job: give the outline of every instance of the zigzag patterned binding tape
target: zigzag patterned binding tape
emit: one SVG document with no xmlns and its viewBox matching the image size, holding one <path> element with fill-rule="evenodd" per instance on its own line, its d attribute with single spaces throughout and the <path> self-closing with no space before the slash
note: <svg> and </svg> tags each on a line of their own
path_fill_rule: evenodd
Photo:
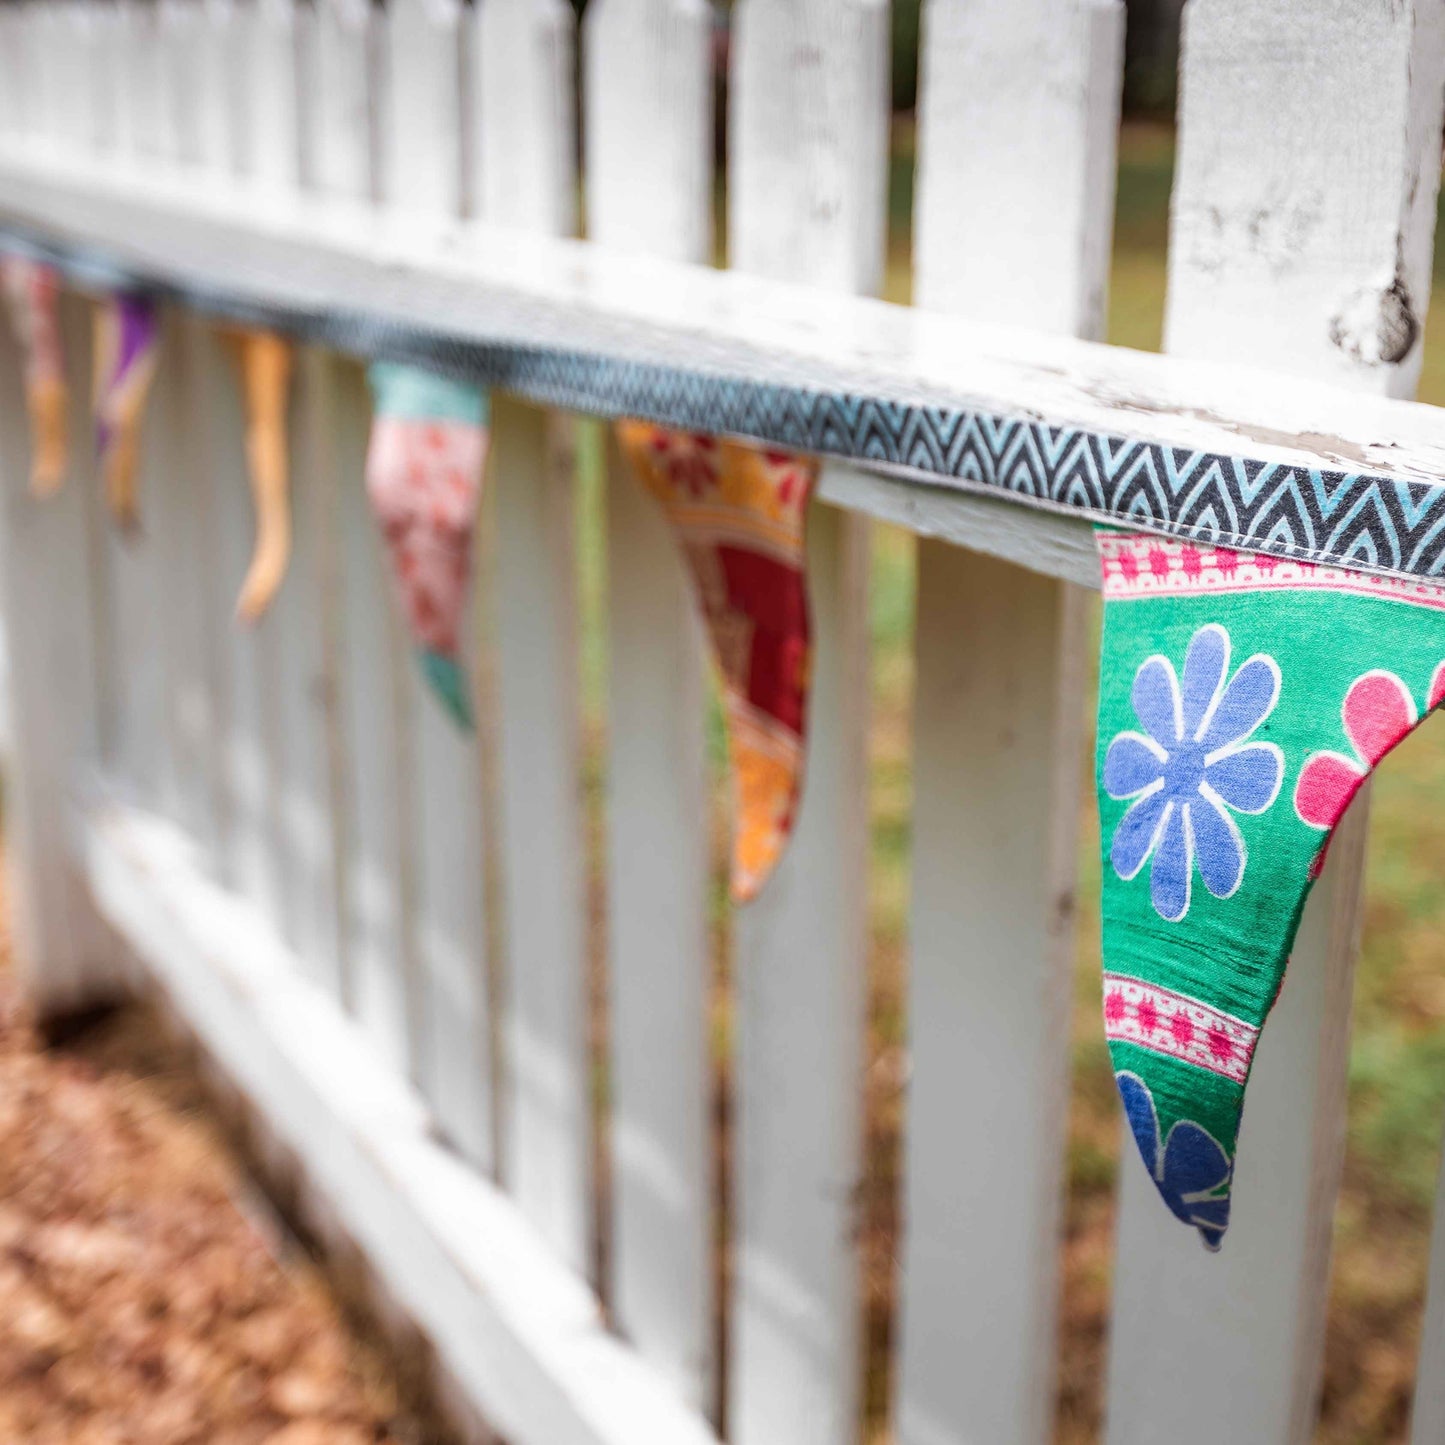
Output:
<svg viewBox="0 0 1445 1445">
<path fill-rule="evenodd" d="M 759 375 L 714 369 L 704 349 L 675 364 L 579 349 L 551 335 L 482 341 L 331 303 L 321 308 L 258 301 L 256 288 L 228 290 L 214 277 L 146 271 L 92 244 L 58 243 L 30 226 L 0 224 L 0 245 L 49 259 L 81 286 L 152 288 L 209 315 L 289 333 L 357 356 L 411 362 L 537 403 L 608 418 L 629 417 L 848 460 L 933 485 L 986 489 L 1018 501 L 1143 530 L 1305 561 L 1431 578 L 1445 577 L 1445 485 L 1369 470 L 1339 470 L 1194 449 L 1094 429 L 961 407 L 932 397 L 907 400 L 787 380 L 786 364 Z"/>
</svg>

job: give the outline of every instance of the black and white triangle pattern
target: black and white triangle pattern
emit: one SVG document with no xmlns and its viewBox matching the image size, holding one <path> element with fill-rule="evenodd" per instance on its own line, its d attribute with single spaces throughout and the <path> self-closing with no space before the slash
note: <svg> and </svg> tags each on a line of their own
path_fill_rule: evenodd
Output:
<svg viewBox="0 0 1445 1445">
<path fill-rule="evenodd" d="M 505 346 L 471 358 L 470 375 L 481 371 L 494 384 L 556 407 L 611 416 L 638 416 L 661 424 L 760 440 L 786 448 L 884 465 L 939 484 L 959 480 L 1120 523 L 1288 557 L 1434 577 L 1445 576 L 1445 487 L 1373 474 L 1317 469 L 1181 449 L 1137 439 L 979 412 L 710 376 L 640 363 Z"/>
<path fill-rule="evenodd" d="M 278 310 L 213 285 L 131 276 L 101 252 L 58 247 L 9 227 L 6 241 L 45 255 L 81 282 L 140 285 L 172 294 L 202 311 L 251 324 L 265 324 L 355 355 L 415 362 L 546 405 L 607 417 L 633 416 L 678 428 L 715 433 L 882 466 L 939 485 L 962 482 L 999 490 L 1033 503 L 1080 511 L 1095 519 L 1293 558 L 1435 578 L 1445 577 L 1445 487 L 1375 474 L 1318 469 L 1180 449 L 1154 442 L 977 411 L 832 391 L 544 345 L 477 342 L 415 329 L 388 318 L 355 312 Z"/>
</svg>

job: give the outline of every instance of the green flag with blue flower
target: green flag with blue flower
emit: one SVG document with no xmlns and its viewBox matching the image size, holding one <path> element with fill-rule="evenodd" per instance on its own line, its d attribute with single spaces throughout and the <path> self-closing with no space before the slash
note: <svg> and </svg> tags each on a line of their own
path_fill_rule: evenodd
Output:
<svg viewBox="0 0 1445 1445">
<path fill-rule="evenodd" d="M 1227 1227 L 1243 1099 L 1259 1030 L 1277 996 L 1307 893 L 1319 873 L 1330 834 L 1369 771 L 1445 696 L 1445 586 L 1100 528 L 1098 535 L 1105 602 L 1099 707 L 1097 778 L 1103 849 L 1102 915 L 1105 1025 L 1120 1095 L 1145 1166 L 1168 1208 L 1215 1249 Z"/>
</svg>

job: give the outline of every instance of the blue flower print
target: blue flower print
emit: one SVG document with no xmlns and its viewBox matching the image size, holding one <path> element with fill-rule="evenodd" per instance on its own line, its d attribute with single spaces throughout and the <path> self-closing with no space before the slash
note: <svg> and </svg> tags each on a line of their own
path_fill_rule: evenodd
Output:
<svg viewBox="0 0 1445 1445">
<path fill-rule="evenodd" d="M 1232 1163 L 1219 1143 L 1198 1124 L 1187 1120 L 1176 1121 L 1161 1145 L 1158 1117 L 1151 1092 L 1139 1076 L 1129 1071 L 1120 1071 L 1115 1078 L 1123 1105 L 1144 1164 L 1164 1201 L 1176 1218 L 1195 1227 L 1207 1249 L 1217 1250 L 1228 1224 Z"/>
<path fill-rule="evenodd" d="M 1181 679 L 1165 656 L 1151 656 L 1137 669 L 1131 703 L 1144 731 L 1123 731 L 1112 740 L 1104 761 L 1103 786 L 1112 799 L 1134 801 L 1114 831 L 1110 860 L 1120 879 L 1134 879 L 1152 855 L 1150 898 L 1157 913 L 1168 922 L 1180 922 L 1188 912 L 1195 866 L 1211 895 L 1227 899 L 1241 886 L 1248 852 L 1231 811 L 1260 815 L 1276 801 L 1282 779 L 1283 757 L 1275 743 L 1246 741 L 1276 707 L 1281 676 L 1275 659 L 1261 653 L 1251 657 L 1229 678 L 1230 640 L 1226 628 L 1214 622 L 1196 630 L 1188 645 Z"/>
</svg>

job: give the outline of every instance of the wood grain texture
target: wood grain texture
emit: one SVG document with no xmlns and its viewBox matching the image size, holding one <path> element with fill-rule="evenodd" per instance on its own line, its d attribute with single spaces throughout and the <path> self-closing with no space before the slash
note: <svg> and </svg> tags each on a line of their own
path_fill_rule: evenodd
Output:
<svg viewBox="0 0 1445 1445">
<path fill-rule="evenodd" d="M 614 444 L 608 444 L 608 863 L 607 926 L 611 1040 L 611 1305 L 619 1328 L 692 1405 L 705 1408 L 715 1403 L 715 1219 L 708 1014 L 711 955 L 709 924 L 709 801 L 705 752 L 706 656 L 694 592 L 678 541 Z M 711 16 L 701 0 L 602 0 L 588 9 L 584 32 L 589 237 L 599 244 L 646 255 L 705 262 L 712 244 L 712 159 Z"/>
<path fill-rule="evenodd" d="M 1418 341 L 1392 358 L 1353 346 L 1331 319 L 1347 301 L 1355 339 L 1379 328 L 1389 308 L 1359 301 L 1372 285 L 1377 303 L 1397 278 L 1420 317 L 1426 306 L 1442 116 L 1442 7 L 1434 0 L 1386 7 L 1345 2 L 1321 7 L 1302 30 L 1275 6 L 1245 0 L 1203 0 L 1186 13 L 1180 145 L 1172 229 L 1167 344 L 1171 352 L 1272 365 L 1283 372 L 1332 378 L 1368 394 L 1408 395 L 1418 369 Z M 1296 1443 L 1311 1439 L 1317 1412 L 1332 1219 L 1342 1153 L 1351 977 L 1357 935 L 1366 806 L 1361 799 L 1343 823 L 1304 916 L 1283 991 L 1259 1042 L 1237 1156 L 1232 1224 L 1220 1256 L 1208 1258 L 1163 1210 L 1125 1138 L 1110 1374 L 1109 1439 L 1117 1445 L 1171 1438 L 1184 1442 L 1235 1438 Z"/>
<path fill-rule="evenodd" d="M 1115 186 L 1116 139 L 1122 78 L 1122 9 L 1117 0 L 1017 0 L 1013 3 L 931 0 L 923 11 L 916 214 L 916 303 L 983 322 L 1012 325 L 1095 340 L 1102 336 Z"/>
<path fill-rule="evenodd" d="M 866 946 L 867 523 L 815 503 L 808 518 L 807 569 L 814 646 L 805 779 L 796 825 L 786 853 L 760 894 L 736 915 L 734 957 L 738 1051 L 734 1279 L 728 1427 L 738 1445 L 787 1439 L 801 1445 L 852 1439 L 858 1423 L 860 1286 L 854 1195 L 859 1182 Z M 734 267 L 839 293 L 876 290 L 881 281 L 888 107 L 886 6 L 866 0 L 806 0 L 782 5 L 746 0 L 734 10 L 730 168 L 729 250 Z"/>
<path fill-rule="evenodd" d="M 1069 1061 L 1074 871 L 1083 743 L 1083 680 L 1088 642 L 1082 594 L 1033 571 L 930 540 L 919 548 L 914 736 L 914 808 L 909 1031 L 910 1049 L 897 1427 L 903 1445 L 981 1440 L 1039 1445 L 1052 1431 Z M 917 207 L 917 303 L 985 320 L 1010 319 L 1052 333 L 1098 335 L 1107 275 L 1123 45 L 1123 8 L 1119 4 L 931 1 L 924 13 Z"/>
</svg>

